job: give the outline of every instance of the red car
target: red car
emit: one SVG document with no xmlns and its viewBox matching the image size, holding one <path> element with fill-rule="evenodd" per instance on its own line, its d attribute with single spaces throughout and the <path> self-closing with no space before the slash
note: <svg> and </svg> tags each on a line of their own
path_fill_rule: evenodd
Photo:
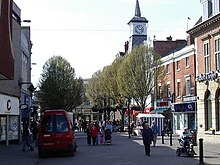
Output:
<svg viewBox="0 0 220 165">
<path fill-rule="evenodd" d="M 67 112 L 63 110 L 48 110 L 43 114 L 39 129 L 38 140 L 38 156 L 40 157 L 44 157 L 46 153 L 57 152 L 65 152 L 69 153 L 74 156 L 74 154 L 76 151 L 76 141 L 73 127 Z"/>
</svg>

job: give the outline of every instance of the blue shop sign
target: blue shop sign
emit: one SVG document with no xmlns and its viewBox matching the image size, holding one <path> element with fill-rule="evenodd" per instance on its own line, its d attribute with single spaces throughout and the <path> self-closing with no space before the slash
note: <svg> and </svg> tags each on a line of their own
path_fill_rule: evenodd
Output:
<svg viewBox="0 0 220 165">
<path fill-rule="evenodd" d="M 182 103 L 174 104 L 174 111 L 177 112 L 191 112 L 195 111 L 195 102 L 192 102 L 188 103 Z"/>
</svg>

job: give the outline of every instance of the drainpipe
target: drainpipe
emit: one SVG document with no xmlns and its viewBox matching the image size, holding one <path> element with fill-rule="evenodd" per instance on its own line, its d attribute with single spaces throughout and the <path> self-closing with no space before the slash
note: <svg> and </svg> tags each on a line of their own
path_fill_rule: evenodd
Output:
<svg viewBox="0 0 220 165">
<path fill-rule="evenodd" d="M 193 44 L 194 46 L 193 50 L 194 48 L 194 70 L 195 80 L 194 85 L 195 83 L 194 91 L 196 99 L 197 101 L 197 83 L 196 79 L 197 71 L 196 73 L 197 63 L 196 56 L 195 47 L 195 43 Z M 197 102 L 196 100 L 195 107 L 195 128 L 197 131 Z"/>
<path fill-rule="evenodd" d="M 176 77 L 175 72 L 176 74 L 175 70 L 175 66 L 174 57 L 174 51 L 173 54 L 173 58 L 172 56 L 173 62 L 173 91 L 174 89 L 172 96 L 173 101 L 172 99 L 173 103 L 175 103 L 175 98 L 176 94 L 175 96 L 176 90 L 176 85 L 175 80 L 176 82 Z"/>
</svg>

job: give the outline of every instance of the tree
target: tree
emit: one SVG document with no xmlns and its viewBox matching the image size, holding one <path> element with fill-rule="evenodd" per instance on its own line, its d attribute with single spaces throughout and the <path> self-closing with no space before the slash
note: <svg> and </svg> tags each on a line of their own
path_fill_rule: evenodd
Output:
<svg viewBox="0 0 220 165">
<path fill-rule="evenodd" d="M 146 101 L 148 96 L 153 94 L 155 85 L 155 81 L 160 74 L 162 74 L 159 69 L 160 63 L 160 56 L 152 49 L 154 48 L 148 48 L 148 47 L 144 45 L 140 45 L 132 50 L 130 54 L 127 54 L 126 58 L 122 64 L 118 73 L 118 83 L 120 91 L 123 95 L 129 98 L 132 98 L 136 101 L 137 105 L 141 107 L 141 108 L 143 112 L 145 105 L 146 107 Z"/>
<path fill-rule="evenodd" d="M 84 96 L 84 91 L 83 82 L 81 78 L 75 78 L 75 70 L 71 66 L 65 59 L 60 56 L 54 56 L 51 58 L 44 64 L 43 69 L 43 73 L 41 74 L 41 78 L 39 84 L 39 90 L 38 95 L 40 104 L 42 109 L 63 109 L 67 111 L 72 111 L 73 109 L 74 108 L 82 103 Z"/>
</svg>

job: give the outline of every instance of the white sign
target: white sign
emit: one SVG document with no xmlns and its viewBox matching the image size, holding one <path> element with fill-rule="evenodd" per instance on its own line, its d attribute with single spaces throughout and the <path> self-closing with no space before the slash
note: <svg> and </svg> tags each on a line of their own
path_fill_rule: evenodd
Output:
<svg viewBox="0 0 220 165">
<path fill-rule="evenodd" d="M 19 100 L 18 98 L 5 95 L 1 95 L 0 93 L 0 114 L 9 115 L 19 115 Z"/>
</svg>

